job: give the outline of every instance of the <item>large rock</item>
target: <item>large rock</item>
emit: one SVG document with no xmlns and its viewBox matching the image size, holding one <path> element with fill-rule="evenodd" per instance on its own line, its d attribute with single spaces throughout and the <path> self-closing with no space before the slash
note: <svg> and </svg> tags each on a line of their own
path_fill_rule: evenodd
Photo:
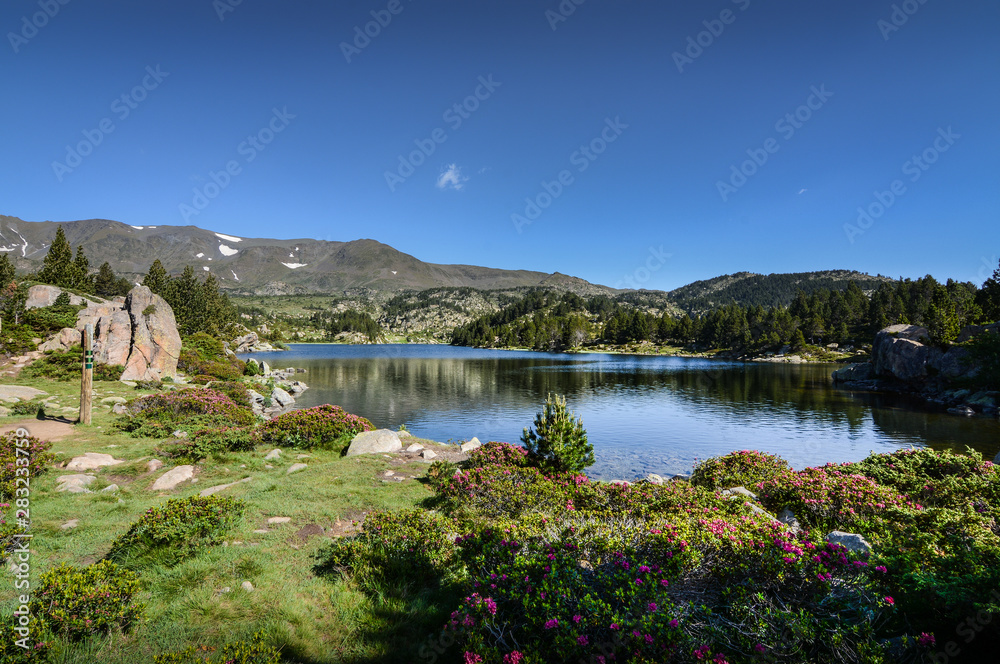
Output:
<svg viewBox="0 0 1000 664">
<path fill-rule="evenodd" d="M 172 490 L 183 482 L 192 478 L 194 474 L 194 467 L 190 465 L 182 465 L 174 468 L 160 476 L 152 485 L 151 490 L 156 491 Z"/>
<path fill-rule="evenodd" d="M 871 552 L 871 546 L 862 535 L 840 531 L 832 531 L 826 535 L 825 539 L 828 542 L 845 546 L 849 551 L 857 553 L 867 554 Z"/>
<path fill-rule="evenodd" d="M 272 391 L 271 396 L 272 401 L 283 408 L 287 407 L 293 404 L 295 400 L 288 392 L 279 387 L 275 387 Z"/>
<path fill-rule="evenodd" d="M 929 333 L 926 328 L 913 325 L 892 325 L 878 332 L 873 345 L 872 363 L 875 374 L 880 377 L 909 381 L 922 379 L 928 377 L 927 368 L 928 362 L 933 362 L 939 359 L 941 351 L 925 344 L 929 339 Z"/>
<path fill-rule="evenodd" d="M 378 429 L 378 430 L 360 433 L 355 436 L 346 452 L 346 456 L 352 456 L 362 454 L 398 452 L 402 450 L 402 444 L 396 432 L 386 429 Z"/>
<path fill-rule="evenodd" d="M 75 474 L 71 475 L 61 476 L 56 479 L 57 487 L 56 492 L 82 493 L 90 493 L 90 489 L 85 488 L 96 480 L 96 476 L 88 474 Z"/>
<path fill-rule="evenodd" d="M 482 446 L 482 444 L 477 437 L 474 437 L 467 442 L 461 444 L 460 448 L 463 453 L 467 453 Z"/>
<path fill-rule="evenodd" d="M 939 375 L 948 379 L 971 378 L 977 374 L 979 368 L 971 365 L 969 352 L 966 348 L 959 346 L 954 346 L 944 353 L 936 357 L 932 357 L 928 362 L 928 367 L 937 371 Z"/>
<path fill-rule="evenodd" d="M 54 305 L 58 297 L 63 291 L 59 287 L 48 285 L 35 285 L 28 289 L 27 297 L 24 308 L 28 309 L 48 307 Z M 75 305 L 85 305 L 89 306 L 101 302 L 100 298 L 89 299 L 72 294 L 70 294 L 70 304 Z"/>
<path fill-rule="evenodd" d="M 91 470 L 103 467 L 115 465 L 123 463 L 123 460 L 114 459 L 111 455 L 99 453 L 85 453 L 84 455 L 75 457 L 67 464 L 66 469 L 79 471 L 82 470 Z"/>
<path fill-rule="evenodd" d="M 231 343 L 235 348 L 235 353 L 246 353 L 251 351 L 258 343 L 259 339 L 257 333 L 251 332 L 246 335 L 237 338 Z"/>
<path fill-rule="evenodd" d="M 82 336 L 81 331 L 74 328 L 63 328 L 56 336 L 49 340 L 38 346 L 38 351 L 62 350 L 77 345 L 82 345 Z"/>
<path fill-rule="evenodd" d="M 106 303 L 94 303 L 78 313 L 76 328 L 64 328 L 59 334 L 42 345 L 43 350 L 67 349 L 82 342 L 81 333 L 86 325 L 91 324 L 94 330 L 94 361 L 100 365 L 121 365 L 126 367 L 120 379 L 124 381 L 159 380 L 167 376 L 175 377 L 181 342 L 174 315 L 167 302 L 142 285 L 133 289 L 124 300 L 119 299 Z"/>
<path fill-rule="evenodd" d="M 835 382 L 858 381 L 868 380 L 872 378 L 873 370 L 872 363 L 867 362 L 863 363 L 853 364 L 834 371 L 832 375 Z"/>
<path fill-rule="evenodd" d="M 166 376 L 175 377 L 177 362 L 181 348 L 181 341 L 173 311 L 163 298 L 151 292 L 148 287 L 138 286 L 130 291 L 125 302 L 125 308 L 128 312 L 132 326 L 131 348 L 124 373 L 120 380 L 159 380 Z"/>
<path fill-rule="evenodd" d="M 963 343 L 969 340 L 987 333 L 1000 334 L 1000 322 L 983 325 L 971 325 L 963 328 L 956 339 L 956 343 Z"/>
</svg>

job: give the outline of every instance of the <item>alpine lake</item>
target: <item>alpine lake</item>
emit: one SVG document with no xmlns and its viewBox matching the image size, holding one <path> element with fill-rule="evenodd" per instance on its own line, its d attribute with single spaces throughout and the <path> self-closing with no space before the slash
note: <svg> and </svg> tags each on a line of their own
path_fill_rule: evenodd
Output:
<svg viewBox="0 0 1000 664">
<path fill-rule="evenodd" d="M 296 399 L 296 409 L 331 403 L 371 420 L 378 428 L 398 429 L 401 424 L 421 438 L 458 443 L 471 439 L 519 443 L 524 428 L 531 426 L 548 393 L 565 395 L 569 409 L 582 419 L 597 462 L 586 471 L 591 478 L 634 480 L 652 472 L 663 476 L 689 473 L 698 460 L 748 448 L 782 456 L 795 468 L 859 460 L 874 452 L 889 452 L 910 446 L 963 451 L 969 446 L 991 460 L 1000 449 L 1000 423 L 996 418 L 962 417 L 945 413 L 906 396 L 852 391 L 834 385 L 830 374 L 841 365 L 750 363 L 672 357 L 581 353 L 575 354 L 479 349 L 441 345 L 389 345 L 292 344 L 288 351 L 253 353 L 241 357 L 266 361 L 274 368 L 305 368 L 298 377 L 310 387 Z"/>
</svg>

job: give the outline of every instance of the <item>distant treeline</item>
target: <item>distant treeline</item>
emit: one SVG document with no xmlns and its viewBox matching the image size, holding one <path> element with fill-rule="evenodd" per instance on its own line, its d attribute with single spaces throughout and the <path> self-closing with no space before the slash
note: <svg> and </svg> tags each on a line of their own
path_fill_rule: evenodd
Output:
<svg viewBox="0 0 1000 664">
<path fill-rule="evenodd" d="M 309 326 L 323 331 L 328 339 L 333 339 L 342 332 L 358 333 L 363 335 L 369 342 L 376 343 L 384 339 L 384 330 L 368 313 L 350 309 L 345 311 L 335 312 L 318 310 L 309 317 Z"/>
<path fill-rule="evenodd" d="M 728 304 L 739 304 L 747 307 L 758 306 L 768 307 L 787 306 L 801 293 L 808 295 L 821 291 L 843 290 L 847 281 L 844 276 L 851 275 L 851 280 L 865 292 L 872 292 L 882 284 L 892 281 L 884 277 L 842 272 L 824 272 L 820 273 L 802 273 L 755 275 L 739 278 L 730 283 L 709 292 L 709 287 L 733 277 L 729 275 L 704 282 L 697 282 L 672 291 L 671 296 L 679 308 L 690 313 L 703 313 Z"/>
<path fill-rule="evenodd" d="M 819 289 L 808 295 L 801 290 L 788 306 L 726 304 L 703 315 L 674 317 L 666 313 L 656 315 L 605 296 L 585 300 L 573 294 L 558 295 L 536 291 L 496 313 L 479 318 L 453 331 L 452 345 L 488 347 L 525 347 L 550 350 L 598 343 L 623 344 L 646 341 L 733 350 L 743 353 L 758 353 L 788 345 L 798 349 L 808 344 L 865 343 L 871 340 L 875 332 L 891 324 L 908 323 L 926 326 L 935 342 L 952 342 L 964 325 L 1000 319 L 1000 267 L 981 289 L 972 284 L 952 281 L 942 285 L 932 277 L 883 283 L 869 296 L 853 281 L 842 290 Z"/>
</svg>

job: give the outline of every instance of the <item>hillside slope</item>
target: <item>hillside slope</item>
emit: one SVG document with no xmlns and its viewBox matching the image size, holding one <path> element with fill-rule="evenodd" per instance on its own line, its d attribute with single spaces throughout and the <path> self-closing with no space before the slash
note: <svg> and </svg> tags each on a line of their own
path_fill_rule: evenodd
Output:
<svg viewBox="0 0 1000 664">
<path fill-rule="evenodd" d="M 187 265 L 214 273 L 225 289 L 239 292 L 274 295 L 297 292 L 332 292 L 360 288 L 380 290 L 420 290 L 439 287 L 512 288 L 544 285 L 564 290 L 605 292 L 610 290 L 570 276 L 523 270 L 507 270 L 467 265 L 444 265 L 425 262 L 369 238 L 343 242 L 308 239 L 277 239 L 237 237 L 191 226 L 138 226 L 102 219 L 61 222 L 27 222 L 14 217 L 0 216 L 0 251 L 7 251 L 19 270 L 38 269 L 58 226 L 62 226 L 71 245 L 83 245 L 93 268 L 107 261 L 116 272 L 135 278 L 145 273 L 154 258 L 158 258 L 170 274 L 179 274 Z"/>
</svg>

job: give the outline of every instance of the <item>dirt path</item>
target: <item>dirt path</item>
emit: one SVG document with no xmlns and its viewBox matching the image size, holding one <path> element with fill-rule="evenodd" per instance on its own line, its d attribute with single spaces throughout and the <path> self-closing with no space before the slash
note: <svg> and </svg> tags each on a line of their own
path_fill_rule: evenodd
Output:
<svg viewBox="0 0 1000 664">
<path fill-rule="evenodd" d="M 9 432 L 21 427 L 25 428 L 31 436 L 51 442 L 61 440 L 70 436 L 74 433 L 74 426 L 70 421 L 63 419 L 50 419 L 40 420 L 32 418 L 0 426 L 0 434 Z"/>
</svg>

